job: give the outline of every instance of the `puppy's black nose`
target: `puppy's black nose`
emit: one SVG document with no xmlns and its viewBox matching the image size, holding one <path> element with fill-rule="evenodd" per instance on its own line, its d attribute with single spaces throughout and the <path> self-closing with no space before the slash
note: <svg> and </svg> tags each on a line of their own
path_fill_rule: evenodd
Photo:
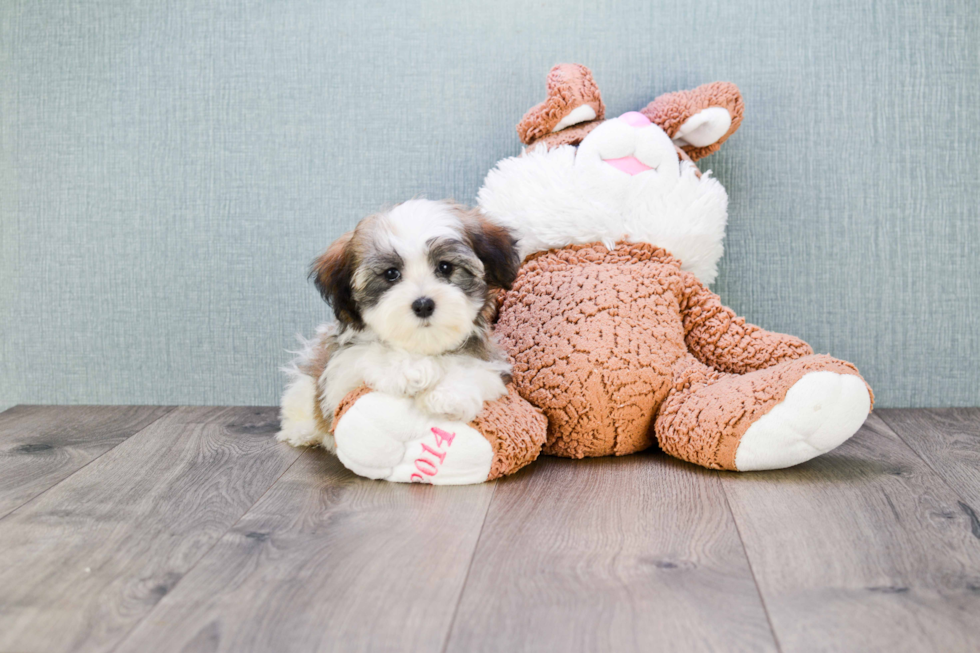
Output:
<svg viewBox="0 0 980 653">
<path fill-rule="evenodd" d="M 428 318 L 433 314 L 435 307 L 435 303 L 431 298 L 425 297 L 419 297 L 412 303 L 411 307 L 416 316 L 420 318 Z"/>
</svg>

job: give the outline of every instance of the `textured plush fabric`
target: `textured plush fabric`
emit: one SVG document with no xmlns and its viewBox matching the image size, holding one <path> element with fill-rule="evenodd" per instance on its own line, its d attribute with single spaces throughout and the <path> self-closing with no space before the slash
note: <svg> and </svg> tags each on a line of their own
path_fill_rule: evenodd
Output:
<svg viewBox="0 0 980 653">
<path fill-rule="evenodd" d="M 595 128 L 602 124 L 602 120 L 594 120 L 577 124 L 557 132 L 545 135 L 535 140 L 526 148 L 528 152 L 532 151 L 540 147 L 549 148 L 567 144 L 572 145 L 577 145 Z"/>
<path fill-rule="evenodd" d="M 808 372 L 827 371 L 861 377 L 854 365 L 825 355 L 810 355 L 793 360 L 786 360 L 767 368 L 741 374 L 721 374 L 692 359 L 679 361 L 674 370 L 674 387 L 657 412 L 654 430 L 660 447 L 670 455 L 710 468 L 734 470 L 737 446 L 747 429 L 786 397 L 787 391 Z"/>
<path fill-rule="evenodd" d="M 547 421 L 541 411 L 530 404 L 519 395 L 513 385 L 509 383 L 507 395 L 495 401 L 486 403 L 483 410 L 470 425 L 482 434 L 490 442 L 494 455 L 488 480 L 513 473 L 537 459 L 547 438 Z"/>
<path fill-rule="evenodd" d="M 581 106 L 590 106 L 595 114 L 594 121 L 602 121 L 605 116 L 605 108 L 598 88 L 589 69 L 579 64 L 560 64 L 550 71 L 546 83 L 547 99 L 529 110 L 517 125 L 517 132 L 522 142 L 528 145 L 552 133 L 559 122 L 574 110 Z"/>
<path fill-rule="evenodd" d="M 537 459 L 547 438 L 547 421 L 540 410 L 531 405 L 520 396 L 513 385 L 508 384 L 508 394 L 501 398 L 485 404 L 483 410 L 469 426 L 485 437 L 492 449 L 493 455 L 487 480 L 492 480 L 515 472 Z M 349 393 L 335 409 L 333 424 L 339 424 L 344 415 L 355 405 L 358 399 L 372 392 L 369 388 L 363 387 Z"/>
<path fill-rule="evenodd" d="M 19 403 L 276 404 L 297 332 L 310 337 L 329 312 L 306 279 L 306 266 L 328 244 L 380 206 L 418 195 L 471 203 L 490 167 L 522 149 L 514 127 L 527 109 L 542 100 L 546 71 L 563 60 L 590 66 L 611 116 L 639 110 L 660 94 L 725 79 L 739 85 L 747 107 L 742 125 L 719 152 L 699 162 L 725 185 L 730 197 L 726 250 L 713 291 L 749 322 L 800 336 L 820 352 L 853 361 L 875 389 L 879 406 L 980 404 L 980 123 L 980 17 L 975 0 L 897 0 L 886 4 L 855 0 L 827 3 L 745 0 L 528 3 L 524 0 L 434 2 L 282 0 L 278 2 L 207 1 L 4 0 L 0 5 L 0 407 Z"/>
<path fill-rule="evenodd" d="M 795 337 L 768 332 L 740 319 L 664 250 L 643 243 L 623 243 L 611 251 L 600 244 L 575 245 L 530 257 L 500 308 L 495 334 L 514 360 L 514 384 L 523 397 L 545 412 L 549 423 L 545 453 L 575 458 L 629 454 L 649 447 L 656 438 L 669 454 L 708 467 L 733 470 L 738 440 L 748 427 L 784 398 L 789 388 L 807 372 L 823 370 L 858 375 L 855 366 L 826 356 L 813 356 L 810 347 Z"/>
<path fill-rule="evenodd" d="M 686 117 L 710 107 L 721 107 L 727 109 L 731 119 L 731 126 L 721 138 L 709 146 L 699 147 L 687 144 L 681 148 L 692 160 L 696 161 L 718 151 L 722 145 L 741 125 L 744 112 L 744 102 L 737 86 L 729 82 L 714 82 L 689 90 L 672 92 L 659 96 L 641 111 L 650 121 L 659 125 L 673 139 Z"/>
<path fill-rule="evenodd" d="M 332 424 L 338 423 L 341 419 L 354 405 L 358 399 L 373 391 L 365 385 L 348 393 L 335 408 L 332 418 Z"/>
</svg>

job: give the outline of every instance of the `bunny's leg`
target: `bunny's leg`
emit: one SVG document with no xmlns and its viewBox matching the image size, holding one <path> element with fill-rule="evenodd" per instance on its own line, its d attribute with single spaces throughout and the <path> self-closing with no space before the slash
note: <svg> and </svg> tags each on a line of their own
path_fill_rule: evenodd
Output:
<svg viewBox="0 0 980 653">
<path fill-rule="evenodd" d="M 412 399 L 393 396 L 363 388 L 350 393 L 341 403 L 334 416 L 334 434 L 338 457 L 347 468 L 360 476 L 397 482 L 416 482 L 434 484 L 466 484 L 479 483 L 512 473 L 536 459 L 546 438 L 547 424 L 543 414 L 523 400 L 510 385 L 506 396 L 484 405 L 483 411 L 470 423 L 433 417 L 421 411 Z"/>
<path fill-rule="evenodd" d="M 663 450 L 674 456 L 709 468 L 745 471 L 783 468 L 795 465 L 827 452 L 844 442 L 861 427 L 871 407 L 870 390 L 853 365 L 822 355 L 812 355 L 779 363 L 768 368 L 741 375 L 719 373 L 689 356 L 678 363 L 672 390 L 660 408 L 655 424 L 655 433 Z"/>
</svg>

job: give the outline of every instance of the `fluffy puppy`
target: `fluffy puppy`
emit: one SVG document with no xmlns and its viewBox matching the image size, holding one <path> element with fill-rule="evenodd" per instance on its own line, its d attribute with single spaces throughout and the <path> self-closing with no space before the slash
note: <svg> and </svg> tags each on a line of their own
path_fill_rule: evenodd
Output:
<svg viewBox="0 0 980 653">
<path fill-rule="evenodd" d="M 474 420 L 485 402 L 504 396 L 510 369 L 505 356 L 491 340 L 490 329 L 498 289 L 509 289 L 516 277 L 520 261 L 513 236 L 507 229 L 490 223 L 478 212 L 450 202 L 415 199 L 368 217 L 336 241 L 312 264 L 310 277 L 335 314 L 335 322 L 321 326 L 289 369 L 291 379 L 282 399 L 280 440 L 298 447 L 319 444 L 333 451 L 331 420 L 335 408 L 347 393 L 363 385 L 384 393 L 413 398 L 420 409 L 429 414 L 467 422 Z"/>
</svg>

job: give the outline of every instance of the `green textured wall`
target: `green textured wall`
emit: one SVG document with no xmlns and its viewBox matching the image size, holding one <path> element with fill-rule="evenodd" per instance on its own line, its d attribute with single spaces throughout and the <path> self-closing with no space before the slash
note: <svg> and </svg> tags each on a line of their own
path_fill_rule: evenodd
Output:
<svg viewBox="0 0 980 653">
<path fill-rule="evenodd" d="M 527 108 L 541 99 L 547 69 L 562 60 L 591 66 L 612 115 L 641 107 L 660 93 L 723 78 L 740 84 L 747 106 L 743 128 L 705 165 L 727 186 L 731 199 L 727 251 L 715 290 L 735 309 L 757 324 L 803 336 L 817 349 L 855 362 L 874 386 L 880 406 L 980 405 L 980 126 L 980 13 L 971 1 L 827 2 L 668 2 L 645 0 L 596 4 L 512 1 L 443 3 L 265 2 L 7 2 L 0 11 L 0 403 L 276 403 L 293 334 L 310 331 L 328 312 L 304 278 L 307 262 L 339 233 L 379 206 L 418 194 L 472 201 L 488 167 L 519 150 L 513 126 Z"/>
</svg>

